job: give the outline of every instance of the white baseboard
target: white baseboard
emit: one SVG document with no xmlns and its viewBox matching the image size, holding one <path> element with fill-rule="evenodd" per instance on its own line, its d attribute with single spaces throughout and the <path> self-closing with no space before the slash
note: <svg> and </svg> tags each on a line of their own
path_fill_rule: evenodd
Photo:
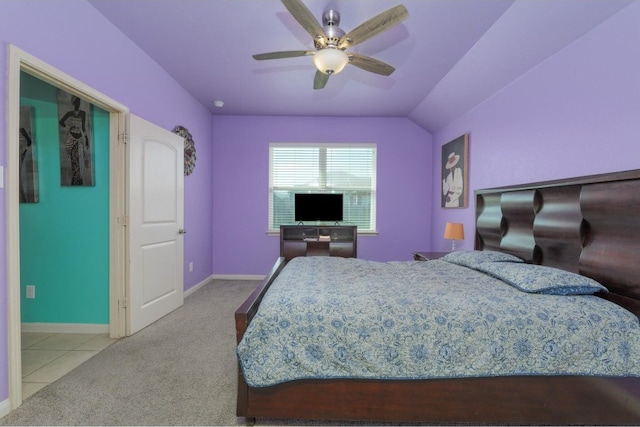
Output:
<svg viewBox="0 0 640 427">
<path fill-rule="evenodd" d="M 9 414 L 11 410 L 11 407 L 9 399 L 0 402 L 0 418 L 1 418 Z"/>
<path fill-rule="evenodd" d="M 210 276 L 205 279 L 188 289 L 189 290 L 184 291 L 184 297 L 186 297 L 191 294 L 198 290 L 207 284 L 212 280 L 213 280 L 212 276 Z"/>
<path fill-rule="evenodd" d="M 227 280 L 263 280 L 265 277 L 265 275 L 212 275 L 213 280 L 214 279 Z"/>
<path fill-rule="evenodd" d="M 216 279 L 223 280 L 262 280 L 266 277 L 263 275 L 210 275 L 210 276 L 197 284 L 193 286 L 184 292 L 184 297 L 186 297 L 212 281 Z"/>
<path fill-rule="evenodd" d="M 76 333 L 99 334 L 109 334 L 109 324 L 82 324 L 60 323 L 48 323 L 24 322 L 21 325 L 21 332 L 44 333 Z"/>
<path fill-rule="evenodd" d="M 23 332 L 60 333 L 109 333 L 109 324 L 79 324 L 57 323 L 48 323 L 24 322 L 20 325 Z M 212 275 L 190 288 L 184 292 L 184 298 L 216 279 L 225 280 L 262 280 L 266 277 L 263 275 Z"/>
</svg>

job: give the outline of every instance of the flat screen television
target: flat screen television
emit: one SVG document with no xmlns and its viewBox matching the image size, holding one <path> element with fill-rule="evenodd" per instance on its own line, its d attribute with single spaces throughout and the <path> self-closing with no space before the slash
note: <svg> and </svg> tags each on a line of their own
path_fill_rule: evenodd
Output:
<svg viewBox="0 0 640 427">
<path fill-rule="evenodd" d="M 296 222 L 314 221 L 335 222 L 341 222 L 343 219 L 343 194 L 327 193 L 295 193 L 294 202 L 294 218 Z"/>
</svg>

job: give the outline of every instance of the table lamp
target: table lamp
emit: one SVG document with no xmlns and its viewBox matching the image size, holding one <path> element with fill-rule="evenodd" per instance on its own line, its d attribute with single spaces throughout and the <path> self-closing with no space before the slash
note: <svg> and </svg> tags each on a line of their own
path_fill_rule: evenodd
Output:
<svg viewBox="0 0 640 427">
<path fill-rule="evenodd" d="M 447 222 L 444 233 L 444 239 L 452 239 L 452 252 L 455 251 L 456 244 L 456 240 L 464 240 L 464 229 L 462 223 L 455 223 Z"/>
</svg>

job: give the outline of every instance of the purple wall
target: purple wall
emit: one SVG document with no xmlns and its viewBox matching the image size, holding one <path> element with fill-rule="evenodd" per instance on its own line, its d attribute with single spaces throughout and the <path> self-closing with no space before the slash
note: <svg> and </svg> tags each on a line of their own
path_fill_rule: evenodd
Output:
<svg viewBox="0 0 640 427">
<path fill-rule="evenodd" d="M 198 103 L 162 69 L 123 35 L 92 6 L 82 1 L 64 1 L 48 2 L 36 0 L 0 1 L 0 42 L 2 49 L 0 56 L 0 111 L 0 117 L 6 117 L 6 72 L 7 66 L 6 45 L 12 44 L 129 107 L 132 113 L 167 129 L 179 124 L 189 128 L 196 145 L 198 161 L 194 173 L 185 178 L 185 228 L 189 231 L 185 238 L 185 289 L 211 276 L 212 271 L 211 238 L 211 188 L 212 175 L 211 158 L 212 122 L 210 113 Z M 6 211 L 4 203 L 0 203 L 0 319 L 7 319 L 6 232 Z M 7 335 L 6 321 L 0 323 L 0 404 L 8 398 Z M 6 167 L 6 133 L 3 126 L 0 135 L 0 165 Z M 186 267 L 189 261 L 194 262 L 194 271 L 189 274 Z M 4 187 L 0 192 L 0 201 L 5 199 Z"/>
<path fill-rule="evenodd" d="M 360 118 L 258 117 L 214 116 L 213 182 L 213 273 L 218 274 L 266 274 L 279 254 L 279 237 L 267 235 L 268 219 L 268 163 L 270 142 L 360 142 L 377 144 L 377 236 L 360 236 L 358 242 L 358 257 L 376 260 L 410 259 L 413 251 L 429 249 L 431 213 L 431 135 L 405 118 Z"/>
<path fill-rule="evenodd" d="M 466 238 L 462 248 L 472 250 L 474 243 L 474 226 L 475 204 L 473 190 L 478 189 L 640 168 L 640 56 L 637 51 L 640 44 L 640 2 L 635 2 L 600 26 L 523 76 L 485 102 L 434 135 L 434 156 L 439 155 L 443 144 L 464 133 L 469 133 L 470 161 L 470 186 L 471 206 L 465 210 L 442 209 L 437 203 L 440 172 L 436 161 L 433 172 L 434 203 L 432 237 L 432 250 L 446 250 L 450 244 L 440 237 L 447 221 L 464 222 Z"/>
</svg>

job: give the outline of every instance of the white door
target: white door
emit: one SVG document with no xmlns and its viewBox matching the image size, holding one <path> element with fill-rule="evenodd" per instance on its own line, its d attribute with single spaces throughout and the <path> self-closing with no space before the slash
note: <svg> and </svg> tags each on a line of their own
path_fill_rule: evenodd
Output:
<svg viewBox="0 0 640 427">
<path fill-rule="evenodd" d="M 128 145 L 130 166 L 129 199 L 129 232 L 130 246 L 127 334 L 133 334 L 179 307 L 183 304 L 183 242 L 184 154 L 184 143 L 183 138 L 138 117 L 130 115 L 130 140 Z"/>
</svg>

